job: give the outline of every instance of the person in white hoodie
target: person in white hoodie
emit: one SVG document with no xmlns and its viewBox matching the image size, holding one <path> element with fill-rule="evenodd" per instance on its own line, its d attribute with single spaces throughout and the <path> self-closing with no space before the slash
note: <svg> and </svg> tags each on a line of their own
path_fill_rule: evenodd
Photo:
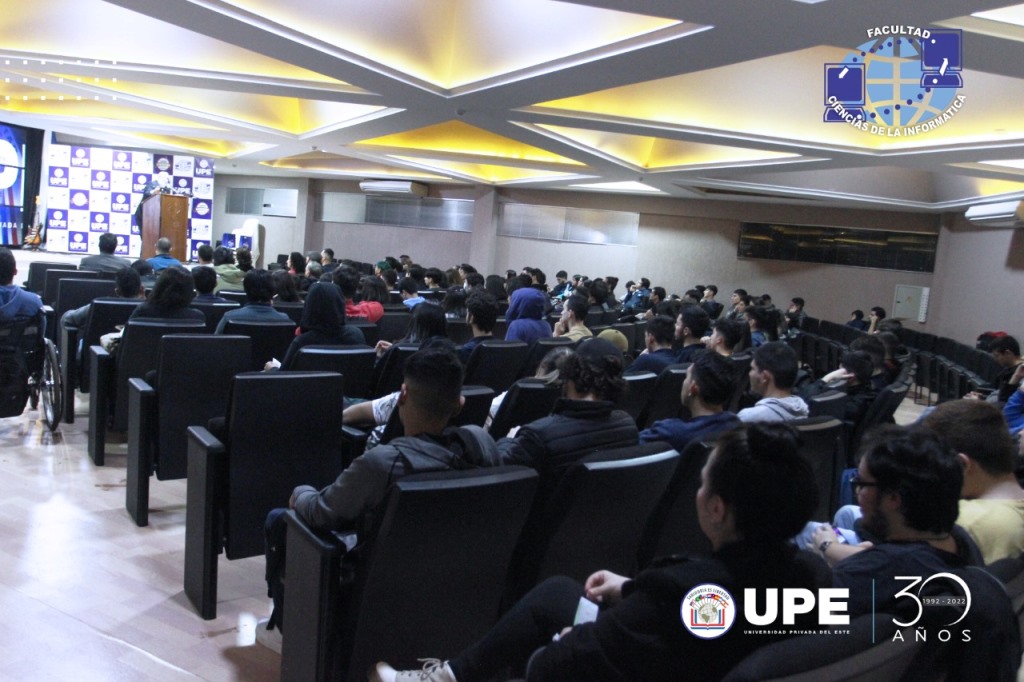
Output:
<svg viewBox="0 0 1024 682">
<path fill-rule="evenodd" d="M 763 397 L 753 406 L 739 411 L 737 417 L 744 422 L 785 421 L 807 417 L 809 413 L 807 404 L 800 397 L 792 395 L 792 388 L 796 380 L 798 365 L 796 353 L 784 342 L 769 342 L 760 346 L 754 351 L 749 374 L 751 391 Z"/>
</svg>

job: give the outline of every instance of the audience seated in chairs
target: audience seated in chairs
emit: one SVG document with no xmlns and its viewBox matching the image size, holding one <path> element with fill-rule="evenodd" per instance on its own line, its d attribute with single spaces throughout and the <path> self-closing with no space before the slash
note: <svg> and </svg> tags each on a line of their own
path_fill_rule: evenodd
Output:
<svg viewBox="0 0 1024 682">
<path fill-rule="evenodd" d="M 565 301 L 560 319 L 554 326 L 553 335 L 559 337 L 567 338 L 575 342 L 592 337 L 594 333 L 585 325 L 588 309 L 588 299 L 578 294 L 574 294 Z"/>
<path fill-rule="evenodd" d="M 196 266 L 190 270 L 195 284 L 196 295 L 194 301 L 198 303 L 226 303 L 231 302 L 227 299 L 214 293 L 218 281 L 216 272 L 212 267 L 206 266 Z"/>
<path fill-rule="evenodd" d="M 310 345 L 365 345 L 365 340 L 361 331 L 357 328 L 346 325 L 345 310 L 345 302 L 340 290 L 337 286 L 329 282 L 314 282 L 307 296 L 299 328 L 299 334 L 292 342 L 280 363 L 268 362 L 266 368 L 282 367 L 288 370 L 299 348 Z"/>
<path fill-rule="evenodd" d="M 628 368 L 628 373 L 652 372 L 658 374 L 669 365 L 676 363 L 676 353 L 672 347 L 675 331 L 675 321 L 670 316 L 657 315 L 646 322 L 645 339 L 645 349 Z"/>
<path fill-rule="evenodd" d="M 722 356 L 729 357 L 740 350 L 745 337 L 743 322 L 723 318 L 714 321 L 710 335 L 701 338 L 704 346 Z"/>
<path fill-rule="evenodd" d="M 730 360 L 709 350 L 705 350 L 695 355 L 689 367 L 682 387 L 681 396 L 682 405 L 689 410 L 690 418 L 685 420 L 673 418 L 657 421 L 649 428 L 642 431 L 639 437 L 641 443 L 665 441 L 681 454 L 691 442 L 701 440 L 736 427 L 741 423 L 735 414 L 723 409 L 734 391 L 734 369 Z"/>
<path fill-rule="evenodd" d="M 193 275 L 180 266 L 170 266 L 161 270 L 154 287 L 147 300 L 134 311 L 130 319 L 196 320 L 205 323 L 205 315 L 199 310 L 189 307 L 195 295 Z"/>
<path fill-rule="evenodd" d="M 513 291 L 509 300 L 509 305 L 506 315 L 508 326 L 505 336 L 505 340 L 518 340 L 531 344 L 538 339 L 552 337 L 552 328 L 543 318 L 548 304 L 548 300 L 544 293 L 531 287 L 523 287 Z"/>
<path fill-rule="evenodd" d="M 498 306 L 495 298 L 484 290 L 479 290 L 471 293 L 465 300 L 466 320 L 472 331 L 472 338 L 458 348 L 459 359 L 463 365 L 467 364 L 474 349 L 482 342 L 494 338 L 493 331 L 498 315 Z"/>
<path fill-rule="evenodd" d="M 216 333 L 223 334 L 228 321 L 243 322 L 258 322 L 275 321 L 286 322 L 290 320 L 287 314 L 274 309 L 271 304 L 274 293 L 274 275 L 268 271 L 255 269 L 247 272 L 243 278 L 243 285 L 247 299 L 245 306 L 226 312 L 216 328 Z"/>
<path fill-rule="evenodd" d="M 295 276 L 285 269 L 277 270 L 272 273 L 274 283 L 275 293 L 273 302 L 292 303 L 301 302 L 297 280 Z"/>
<path fill-rule="evenodd" d="M 691 362 L 693 355 L 705 348 L 702 339 L 707 333 L 711 325 L 710 319 L 705 310 L 696 304 L 688 304 L 683 307 L 676 318 L 675 339 L 681 346 L 676 355 L 675 363 Z"/>
<path fill-rule="evenodd" d="M 431 339 L 438 337 L 447 340 L 447 327 L 445 314 L 440 306 L 432 305 L 418 306 L 412 311 L 405 336 L 396 341 L 392 342 L 382 339 L 378 342 L 375 348 L 378 357 L 377 366 L 382 367 L 386 365 L 388 355 L 393 346 L 401 344 L 418 344 L 422 345 Z"/>
<path fill-rule="evenodd" d="M 806 387 L 802 393 L 802 397 L 807 398 L 828 390 L 838 389 L 848 394 L 842 419 L 853 428 L 859 423 L 880 393 L 872 385 L 873 362 L 870 355 L 863 351 L 847 351 L 843 356 L 839 368 Z"/>
<path fill-rule="evenodd" d="M 784 342 L 778 341 L 766 343 L 754 350 L 749 374 L 751 391 L 763 397 L 753 406 L 739 411 L 737 415 L 742 422 L 763 421 L 782 421 L 808 417 L 808 406 L 800 397 L 791 394 L 797 376 L 798 362 L 795 352 Z"/>
<path fill-rule="evenodd" d="M 563 381 L 563 397 L 557 401 L 551 415 L 523 426 L 514 436 L 501 439 L 498 444 L 504 463 L 530 466 L 540 471 L 541 481 L 536 504 L 541 504 L 564 472 L 583 457 L 595 451 L 637 445 L 639 436 L 635 421 L 625 412 L 614 408 L 615 400 L 624 388 L 622 355 L 609 343 L 601 339 L 583 341 L 566 363 Z"/>
<path fill-rule="evenodd" d="M 145 300 L 145 292 L 141 285 L 141 279 L 136 271 L 129 267 L 124 267 L 115 274 L 114 300 L 127 299 L 136 299 L 140 301 Z M 82 330 L 88 319 L 92 304 L 90 303 L 66 312 L 61 318 L 61 327 L 75 327 Z M 82 353 L 82 347 L 78 348 L 77 354 L 80 360 Z M 107 300 L 106 296 L 96 300 Z M 84 338 L 86 334 L 82 333 L 79 338 Z"/>
<path fill-rule="evenodd" d="M 384 498 L 390 484 L 407 474 L 472 468 L 498 465 L 498 454 L 494 442 L 480 427 L 446 427 L 449 420 L 461 407 L 462 365 L 451 350 L 433 348 L 416 352 L 406 363 L 403 383 L 398 400 L 398 410 L 406 435 L 367 451 L 344 470 L 334 483 L 320 491 L 308 486 L 299 486 L 293 493 L 288 505 L 313 529 L 358 530 L 365 527 L 366 517 Z M 271 511 L 267 519 L 267 572 L 269 591 L 274 600 L 274 611 L 268 623 L 258 625 L 258 641 L 279 651 L 284 586 L 281 573 L 285 564 L 285 538 L 284 509 Z"/>
<path fill-rule="evenodd" d="M 773 634 L 748 634 L 755 628 L 744 620 L 744 589 L 797 587 L 811 590 L 827 582 L 827 570 L 814 555 L 796 550 L 788 540 L 806 521 L 815 507 L 815 488 L 809 467 L 799 456 L 796 434 L 785 425 L 759 424 L 742 427 L 723 435 L 703 470 L 696 503 L 702 526 L 715 549 L 712 558 L 686 561 L 644 571 L 633 580 L 605 571 L 594 572 L 583 586 L 565 578 L 551 578 L 530 591 L 477 643 L 451 661 L 428 660 L 423 671 L 398 672 L 381 662 L 370 679 L 382 681 L 421 680 L 470 682 L 490 678 L 509 666 L 519 675 L 530 661 L 526 676 L 530 681 L 580 679 L 679 680 L 682 672 L 699 664 L 700 678 L 721 679 L 735 663 L 757 648 L 785 636 Z M 680 625 L 680 606 L 689 591 L 701 583 L 714 583 L 733 594 L 736 622 L 721 638 L 698 639 Z M 582 597 L 599 605 L 596 621 L 572 625 Z M 810 622 L 799 616 L 800 626 Z"/>
<path fill-rule="evenodd" d="M 13 320 L 18 317 L 31 317 L 37 314 L 43 307 L 42 301 L 38 295 L 23 289 L 12 282 L 17 272 L 16 261 L 12 252 L 7 247 L 0 247 L 0 322 Z"/>
</svg>

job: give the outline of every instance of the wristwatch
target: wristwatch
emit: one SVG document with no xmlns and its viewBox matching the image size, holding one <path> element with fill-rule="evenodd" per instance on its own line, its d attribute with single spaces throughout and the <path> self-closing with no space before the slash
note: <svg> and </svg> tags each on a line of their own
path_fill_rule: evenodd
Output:
<svg viewBox="0 0 1024 682">
<path fill-rule="evenodd" d="M 831 540 L 826 540 L 819 544 L 818 549 L 820 553 L 824 555 L 827 549 L 835 541 Z"/>
</svg>

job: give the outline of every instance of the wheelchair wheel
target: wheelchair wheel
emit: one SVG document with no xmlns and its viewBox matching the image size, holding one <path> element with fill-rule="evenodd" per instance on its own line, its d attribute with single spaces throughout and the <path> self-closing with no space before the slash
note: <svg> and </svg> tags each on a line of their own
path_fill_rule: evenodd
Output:
<svg viewBox="0 0 1024 682">
<path fill-rule="evenodd" d="M 56 347 L 50 340 L 45 339 L 45 352 L 41 377 L 39 382 L 38 389 L 41 398 L 43 419 L 51 432 L 56 430 L 60 423 L 62 415 L 63 397 L 63 391 L 58 354 Z"/>
</svg>

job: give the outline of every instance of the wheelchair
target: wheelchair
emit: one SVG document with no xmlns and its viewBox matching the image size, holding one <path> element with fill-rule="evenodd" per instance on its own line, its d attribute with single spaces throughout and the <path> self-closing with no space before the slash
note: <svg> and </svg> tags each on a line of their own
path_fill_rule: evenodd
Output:
<svg viewBox="0 0 1024 682">
<path fill-rule="evenodd" d="M 20 317 L 10 321 L 0 322 L 0 418 L 21 415 L 29 401 L 33 410 L 41 406 L 41 416 L 51 432 L 56 430 L 62 417 L 62 385 L 58 352 L 54 343 L 43 334 L 45 319 L 42 313 L 32 317 Z"/>
</svg>

